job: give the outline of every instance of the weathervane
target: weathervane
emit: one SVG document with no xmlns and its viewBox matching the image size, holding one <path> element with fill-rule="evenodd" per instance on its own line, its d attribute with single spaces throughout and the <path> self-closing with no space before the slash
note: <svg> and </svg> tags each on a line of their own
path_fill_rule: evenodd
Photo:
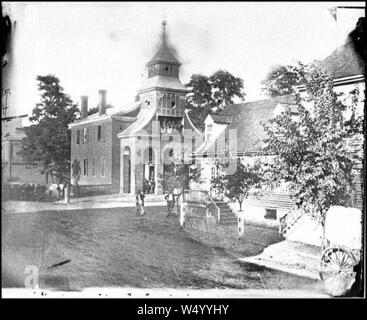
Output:
<svg viewBox="0 0 367 320">
<path fill-rule="evenodd" d="M 167 23 L 165 19 L 162 21 L 163 31 L 163 38 L 165 38 L 166 26 Z"/>
</svg>

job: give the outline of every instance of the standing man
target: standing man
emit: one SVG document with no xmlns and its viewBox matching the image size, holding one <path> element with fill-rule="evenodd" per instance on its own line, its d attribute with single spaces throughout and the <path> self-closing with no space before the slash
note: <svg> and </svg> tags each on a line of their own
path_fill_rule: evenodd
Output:
<svg viewBox="0 0 367 320">
<path fill-rule="evenodd" d="M 150 179 L 150 188 L 151 186 L 150 193 L 153 194 L 154 194 L 155 190 L 155 183 L 153 175 Z"/>
<path fill-rule="evenodd" d="M 168 194 L 165 197 L 166 202 L 167 200 L 167 216 L 165 217 L 169 217 L 171 215 L 174 204 L 174 198 L 172 192 L 172 190 L 170 190 Z"/>
<path fill-rule="evenodd" d="M 144 211 L 144 200 L 145 196 L 143 192 L 139 190 L 136 196 L 136 202 L 137 210 L 136 215 L 139 216 L 143 216 L 145 212 Z"/>
</svg>

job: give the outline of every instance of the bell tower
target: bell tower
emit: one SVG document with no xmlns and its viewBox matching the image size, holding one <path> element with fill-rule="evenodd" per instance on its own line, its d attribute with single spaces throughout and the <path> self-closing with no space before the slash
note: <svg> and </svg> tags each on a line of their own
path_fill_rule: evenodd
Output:
<svg viewBox="0 0 367 320">
<path fill-rule="evenodd" d="M 161 43 L 156 53 L 146 64 L 148 75 L 143 86 L 138 93 L 141 102 L 149 101 L 152 107 L 155 106 L 156 110 L 156 114 L 159 119 L 163 121 L 167 116 L 173 119 L 166 119 L 166 123 L 168 120 L 177 121 L 181 121 L 184 115 L 185 103 L 185 97 L 188 91 L 188 90 L 181 82 L 179 76 L 179 69 L 182 64 L 175 56 L 169 46 L 167 38 L 167 22 L 163 19 L 162 24 Z"/>
<path fill-rule="evenodd" d="M 166 34 L 166 22 L 165 19 L 162 23 L 162 41 L 159 49 L 152 59 L 147 63 L 148 71 L 148 78 L 151 78 L 157 76 L 173 77 L 178 78 L 179 76 L 179 67 L 181 66 L 181 62 L 177 60 L 177 59 L 172 53 L 168 47 L 167 43 Z"/>
</svg>

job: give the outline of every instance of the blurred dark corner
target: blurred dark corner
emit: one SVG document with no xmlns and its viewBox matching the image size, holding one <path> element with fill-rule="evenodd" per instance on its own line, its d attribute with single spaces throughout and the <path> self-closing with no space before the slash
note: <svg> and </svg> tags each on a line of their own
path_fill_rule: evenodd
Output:
<svg viewBox="0 0 367 320">
<path fill-rule="evenodd" d="M 10 42 L 11 28 L 11 21 L 8 15 L 4 16 L 2 16 L 1 27 L 0 33 L 1 35 L 1 54 L 3 66 L 7 63 L 6 60 L 6 56 L 5 56 L 8 51 Z"/>
<path fill-rule="evenodd" d="M 367 56 L 366 47 L 366 28 L 365 17 L 360 17 L 357 23 L 355 29 L 350 32 L 349 37 L 351 40 L 354 46 L 355 51 L 365 63 L 366 61 L 366 54 Z"/>
</svg>

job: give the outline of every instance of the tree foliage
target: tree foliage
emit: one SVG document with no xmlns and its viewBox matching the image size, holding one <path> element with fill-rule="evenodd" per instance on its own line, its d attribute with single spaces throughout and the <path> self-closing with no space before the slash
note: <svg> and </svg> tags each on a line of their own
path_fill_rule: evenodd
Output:
<svg viewBox="0 0 367 320">
<path fill-rule="evenodd" d="M 356 104 L 358 92 L 354 92 L 354 97 L 351 104 L 345 103 L 342 96 L 334 91 L 333 84 L 333 79 L 314 66 L 301 66 L 297 71 L 300 77 L 304 78 L 306 89 L 305 97 L 298 96 L 297 103 L 297 115 L 294 114 L 294 110 L 288 109 L 265 125 L 265 130 L 267 134 L 265 151 L 276 156 L 272 162 L 268 164 L 267 177 L 275 185 L 286 184 L 291 197 L 299 207 L 311 212 L 319 218 L 320 222 L 324 224 L 325 214 L 332 205 L 340 205 L 347 206 L 349 202 L 352 188 L 352 169 L 356 154 L 348 145 L 349 140 L 362 132 L 362 119 L 356 115 Z"/>
<path fill-rule="evenodd" d="M 93 115 L 94 114 L 98 112 L 98 106 L 94 107 L 93 107 L 89 109 L 88 108 L 87 116 Z"/>
<path fill-rule="evenodd" d="M 303 79 L 301 75 L 297 70 L 301 64 L 297 66 L 291 65 L 277 65 L 272 67 L 270 71 L 262 82 L 262 90 L 266 95 L 270 97 L 274 97 L 294 93 L 294 86 L 299 85 Z"/>
<path fill-rule="evenodd" d="M 192 91 L 187 96 L 187 108 L 190 112 L 190 117 L 196 127 L 200 128 L 202 131 L 204 128 L 204 120 L 208 114 L 214 114 L 220 112 L 224 106 L 232 104 L 236 97 L 243 101 L 245 96 L 243 89 L 243 80 L 234 76 L 227 71 L 219 70 L 209 77 L 201 74 L 192 74 L 190 82 L 185 85 Z"/>
<path fill-rule="evenodd" d="M 201 175 L 201 168 L 189 164 L 189 161 L 187 161 L 185 152 L 179 154 L 172 149 L 167 155 L 164 162 L 164 177 L 162 174 L 158 174 L 160 179 L 163 184 L 164 192 L 169 192 L 175 188 L 181 190 L 188 189 L 191 181 L 196 182 L 200 182 L 202 178 Z"/>
<path fill-rule="evenodd" d="M 43 166 L 42 173 L 46 174 L 46 181 L 48 176 L 55 177 L 58 179 L 57 183 L 62 183 L 70 181 L 70 148 L 71 140 L 70 131 L 67 125 L 75 120 L 79 112 L 77 105 L 73 104 L 69 96 L 64 93 L 59 80 L 56 76 L 50 74 L 45 76 L 37 76 L 38 84 L 38 88 L 41 93 L 41 101 L 35 107 L 29 120 L 33 124 L 26 128 L 26 136 L 22 142 L 22 151 L 19 153 L 28 161 L 34 161 L 41 162 Z"/>
<path fill-rule="evenodd" d="M 215 164 L 217 171 L 217 175 L 211 180 L 212 189 L 216 190 L 219 193 L 223 194 L 231 200 L 234 201 L 238 201 L 240 207 L 240 211 L 242 211 L 242 206 L 243 200 L 249 197 L 250 191 L 260 187 L 261 180 L 261 166 L 259 162 L 255 162 L 254 164 L 242 163 L 238 158 L 235 172 L 231 174 L 227 174 L 226 170 L 229 166 L 228 161 L 216 160 Z"/>
<path fill-rule="evenodd" d="M 88 116 L 95 114 L 99 112 L 99 108 L 98 106 L 94 106 L 96 107 L 89 108 L 87 113 L 87 117 Z M 110 104 L 106 104 L 106 109 L 114 107 Z"/>
</svg>

